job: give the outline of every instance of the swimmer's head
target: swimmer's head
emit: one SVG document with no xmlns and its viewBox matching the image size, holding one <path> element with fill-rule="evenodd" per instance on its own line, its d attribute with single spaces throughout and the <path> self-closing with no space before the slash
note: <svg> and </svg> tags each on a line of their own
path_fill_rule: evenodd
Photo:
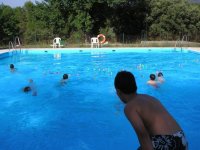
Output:
<svg viewBox="0 0 200 150">
<path fill-rule="evenodd" d="M 29 82 L 32 83 L 34 81 L 31 79 L 29 79 Z"/>
<path fill-rule="evenodd" d="M 163 77 L 163 73 L 161 72 L 159 72 L 158 75 L 158 77 Z"/>
<path fill-rule="evenodd" d="M 150 74 L 150 78 L 151 80 L 155 80 L 156 78 L 155 74 Z"/>
<path fill-rule="evenodd" d="M 26 92 L 32 91 L 30 90 L 32 89 L 28 86 L 24 87 L 23 91 Z"/>
<path fill-rule="evenodd" d="M 125 94 L 131 94 L 136 93 L 137 89 L 137 87 L 134 75 L 130 72 L 126 71 L 122 71 L 118 72 L 115 78 L 114 83 L 115 88 L 119 90 Z"/>
<path fill-rule="evenodd" d="M 10 69 L 14 69 L 14 65 L 12 64 L 10 64 Z"/>
<path fill-rule="evenodd" d="M 63 77 L 64 80 L 68 79 L 68 74 L 64 74 Z"/>
</svg>

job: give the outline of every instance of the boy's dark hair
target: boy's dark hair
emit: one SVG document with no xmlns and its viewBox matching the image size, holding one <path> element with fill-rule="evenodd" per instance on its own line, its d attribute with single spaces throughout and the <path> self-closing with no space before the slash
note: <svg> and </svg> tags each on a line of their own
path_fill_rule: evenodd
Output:
<svg viewBox="0 0 200 150">
<path fill-rule="evenodd" d="M 23 91 L 26 92 L 32 91 L 30 90 L 32 89 L 28 86 L 24 87 Z"/>
<path fill-rule="evenodd" d="M 68 79 L 68 74 L 64 74 L 63 77 L 63 79 Z"/>
<path fill-rule="evenodd" d="M 14 69 L 14 65 L 12 64 L 10 64 L 10 68 L 13 69 Z"/>
<path fill-rule="evenodd" d="M 136 93 L 137 89 L 137 87 L 134 75 L 130 72 L 126 71 L 121 71 L 119 72 L 118 72 L 115 78 L 114 84 L 116 89 L 118 89 L 123 92 L 123 93 L 128 94 Z"/>
<path fill-rule="evenodd" d="M 162 74 L 164 73 L 160 72 L 158 73 L 158 77 L 160 77 L 164 75 Z"/>
<path fill-rule="evenodd" d="M 155 74 L 150 74 L 150 78 L 151 80 L 155 80 L 156 78 Z"/>
</svg>

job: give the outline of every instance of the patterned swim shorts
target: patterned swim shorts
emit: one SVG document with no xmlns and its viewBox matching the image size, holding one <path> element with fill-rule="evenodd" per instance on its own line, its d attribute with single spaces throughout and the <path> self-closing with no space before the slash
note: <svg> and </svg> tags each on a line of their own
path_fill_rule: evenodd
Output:
<svg viewBox="0 0 200 150">
<path fill-rule="evenodd" d="M 179 131 L 174 134 L 170 135 L 157 135 L 151 136 L 152 142 L 154 149 L 155 150 L 188 150 L 188 144 L 183 131 Z"/>
<path fill-rule="evenodd" d="M 153 147 L 154 150 L 188 150 L 188 143 L 186 139 L 183 131 L 179 131 L 171 135 L 157 135 L 151 136 L 152 143 Z M 138 150 L 141 150 L 141 147 L 139 147 Z"/>
</svg>

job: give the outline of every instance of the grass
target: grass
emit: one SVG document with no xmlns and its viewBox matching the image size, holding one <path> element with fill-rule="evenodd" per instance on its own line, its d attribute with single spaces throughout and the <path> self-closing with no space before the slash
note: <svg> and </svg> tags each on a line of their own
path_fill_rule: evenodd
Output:
<svg viewBox="0 0 200 150">
<path fill-rule="evenodd" d="M 144 44 L 142 45 L 146 45 L 146 47 L 177 47 L 175 46 L 180 47 L 200 47 L 200 43 L 194 42 L 187 42 L 185 41 L 181 42 L 181 40 L 178 44 L 176 41 L 147 41 L 142 43 Z"/>
</svg>

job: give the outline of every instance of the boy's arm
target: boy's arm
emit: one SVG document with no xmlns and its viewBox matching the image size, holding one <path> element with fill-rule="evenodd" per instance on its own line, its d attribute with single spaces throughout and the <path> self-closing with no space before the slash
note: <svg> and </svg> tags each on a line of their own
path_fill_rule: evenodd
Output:
<svg viewBox="0 0 200 150">
<path fill-rule="evenodd" d="M 153 146 L 151 141 L 150 136 L 142 120 L 137 111 L 133 109 L 130 107 L 126 107 L 124 110 L 125 114 L 132 125 L 136 133 L 141 146 L 141 150 L 153 150 Z"/>
</svg>

